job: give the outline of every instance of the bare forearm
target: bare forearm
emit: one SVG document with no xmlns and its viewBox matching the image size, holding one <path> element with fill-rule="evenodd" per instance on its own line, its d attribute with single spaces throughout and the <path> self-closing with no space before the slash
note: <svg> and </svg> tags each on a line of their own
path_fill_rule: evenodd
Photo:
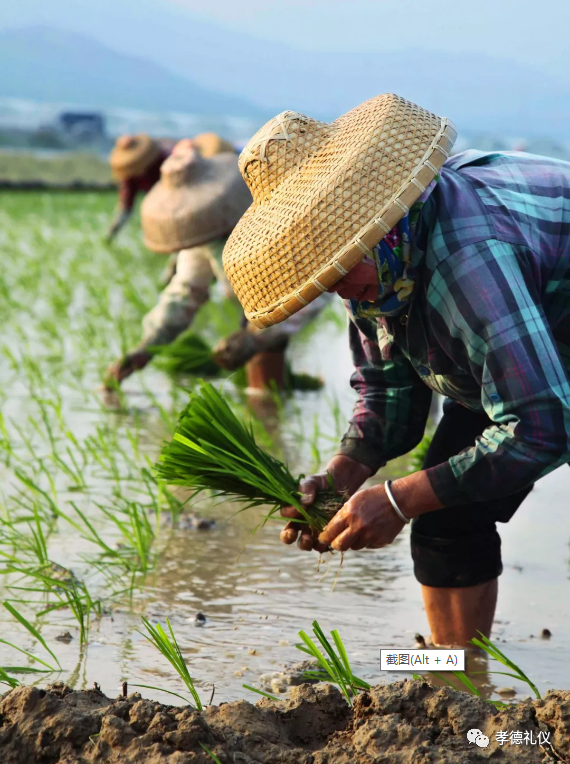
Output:
<svg viewBox="0 0 570 764">
<path fill-rule="evenodd" d="M 111 238 L 118 233 L 118 231 L 122 228 L 129 218 L 132 212 L 123 208 L 120 208 L 115 215 L 109 229 L 108 233 L 108 237 Z"/>
<path fill-rule="evenodd" d="M 413 518 L 417 517 L 422 514 L 442 508 L 444 506 L 435 493 L 426 472 L 424 471 L 419 471 L 393 482 L 391 486 L 395 501 L 406 517 Z"/>
</svg>

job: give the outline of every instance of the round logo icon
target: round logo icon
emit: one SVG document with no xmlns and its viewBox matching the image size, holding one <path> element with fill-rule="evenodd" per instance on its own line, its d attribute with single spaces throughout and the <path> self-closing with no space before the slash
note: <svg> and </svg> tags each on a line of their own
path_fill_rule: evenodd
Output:
<svg viewBox="0 0 570 764">
<path fill-rule="evenodd" d="M 467 738 L 470 743 L 475 743 L 479 747 L 486 748 L 489 744 L 489 738 L 485 735 L 478 729 L 474 728 L 467 732 Z"/>
</svg>

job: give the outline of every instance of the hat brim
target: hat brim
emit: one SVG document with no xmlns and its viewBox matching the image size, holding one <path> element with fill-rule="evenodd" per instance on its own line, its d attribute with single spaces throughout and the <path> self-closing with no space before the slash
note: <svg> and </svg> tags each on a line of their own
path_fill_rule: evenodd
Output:
<svg viewBox="0 0 570 764">
<path fill-rule="evenodd" d="M 154 252 L 165 254 L 200 245 L 229 234 L 251 202 L 251 195 L 238 170 L 236 154 L 222 153 L 208 159 L 202 159 L 197 166 L 197 172 L 189 181 L 177 186 L 168 185 L 163 177 L 144 198 L 141 208 L 141 220 L 144 244 Z"/>
<path fill-rule="evenodd" d="M 111 167 L 112 173 L 117 180 L 122 181 L 141 175 L 161 156 L 161 149 L 157 141 L 145 134 L 135 136 L 137 143 L 131 148 L 122 148 L 117 146 L 112 150 L 109 161 Z"/>
<path fill-rule="evenodd" d="M 309 158 L 297 173 L 291 173 L 269 198 L 249 208 L 232 233 L 224 250 L 224 268 L 250 322 L 261 329 L 285 320 L 329 289 L 357 264 L 402 218 L 437 174 L 449 155 L 457 134 L 453 124 L 445 118 L 438 118 L 439 124 L 407 160 L 407 171 L 403 171 L 388 200 L 382 196 L 377 170 L 369 164 L 354 172 L 355 159 L 362 147 L 356 146 L 351 155 L 331 162 L 326 174 Z M 275 284 L 279 285 L 279 277 L 284 284 L 296 283 L 298 287 L 269 302 L 266 294 L 276 291 Z M 304 250 L 308 255 L 300 269 L 296 250 Z M 334 235 L 327 233 L 328 218 L 339 217 L 329 224 L 334 227 Z M 329 256 L 319 255 L 328 246 Z M 350 112 L 338 121 L 351 119 Z M 310 263 L 311 253 L 318 262 Z"/>
</svg>

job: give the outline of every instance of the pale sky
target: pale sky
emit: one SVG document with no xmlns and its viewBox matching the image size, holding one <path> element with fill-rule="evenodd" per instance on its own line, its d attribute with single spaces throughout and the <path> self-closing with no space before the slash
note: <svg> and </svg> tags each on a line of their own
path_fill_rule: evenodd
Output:
<svg viewBox="0 0 570 764">
<path fill-rule="evenodd" d="M 551 68 L 569 64 L 570 0 L 238 0 L 169 0 L 170 4 L 177 5 L 212 21 L 267 39 L 273 39 L 316 50 L 353 50 L 372 49 L 377 45 L 385 49 L 417 47 L 458 51 L 471 50 Z"/>
<path fill-rule="evenodd" d="M 68 0 L 20 0 L 16 3 L 0 0 L 0 28 L 32 24 L 45 24 L 92 35 L 104 43 L 107 34 L 117 48 L 113 27 L 137 24 L 137 16 L 153 19 L 157 25 L 173 14 L 186 12 L 207 21 L 257 37 L 315 50 L 370 50 L 376 48 L 390 50 L 415 47 L 448 51 L 478 51 L 493 56 L 512 59 L 543 68 L 552 76 L 558 72 L 565 80 L 570 66 L 570 0 L 206 0 Z"/>
</svg>

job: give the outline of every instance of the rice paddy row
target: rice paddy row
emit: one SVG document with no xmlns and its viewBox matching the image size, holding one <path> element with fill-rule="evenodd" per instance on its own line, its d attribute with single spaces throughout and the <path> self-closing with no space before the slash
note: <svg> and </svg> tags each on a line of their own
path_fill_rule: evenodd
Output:
<svg viewBox="0 0 570 764">
<path fill-rule="evenodd" d="M 174 378 L 156 372 L 138 376 L 128 396 L 120 391 L 104 397 L 99 388 L 107 363 L 138 341 L 142 316 L 153 305 L 160 289 L 159 276 L 165 263 L 142 247 L 134 224 L 116 247 L 105 247 L 101 238 L 114 201 L 108 194 L 27 194 L 3 195 L 0 216 L 0 251 L 4 268 L 0 274 L 0 317 L 3 327 L 0 345 L 0 597 L 40 634 L 45 625 L 76 626 L 81 650 L 88 644 L 91 623 L 110 616 L 118 605 L 144 616 L 143 593 L 150 573 L 160 567 L 172 530 L 161 521 L 166 513 L 176 522 L 187 497 L 176 495 L 153 471 L 161 442 L 175 431 L 179 413 L 189 398 Z M 235 409 L 254 427 L 259 442 L 280 456 L 294 452 L 299 463 L 318 465 L 336 445 L 344 419 L 337 401 L 328 401 L 330 429 L 324 431 L 315 416 L 310 425 L 297 399 L 274 400 L 272 435 L 259 423 L 230 378 L 223 387 L 233 397 Z M 218 302 L 203 310 L 195 329 L 210 343 L 235 327 L 236 305 Z"/>
</svg>

